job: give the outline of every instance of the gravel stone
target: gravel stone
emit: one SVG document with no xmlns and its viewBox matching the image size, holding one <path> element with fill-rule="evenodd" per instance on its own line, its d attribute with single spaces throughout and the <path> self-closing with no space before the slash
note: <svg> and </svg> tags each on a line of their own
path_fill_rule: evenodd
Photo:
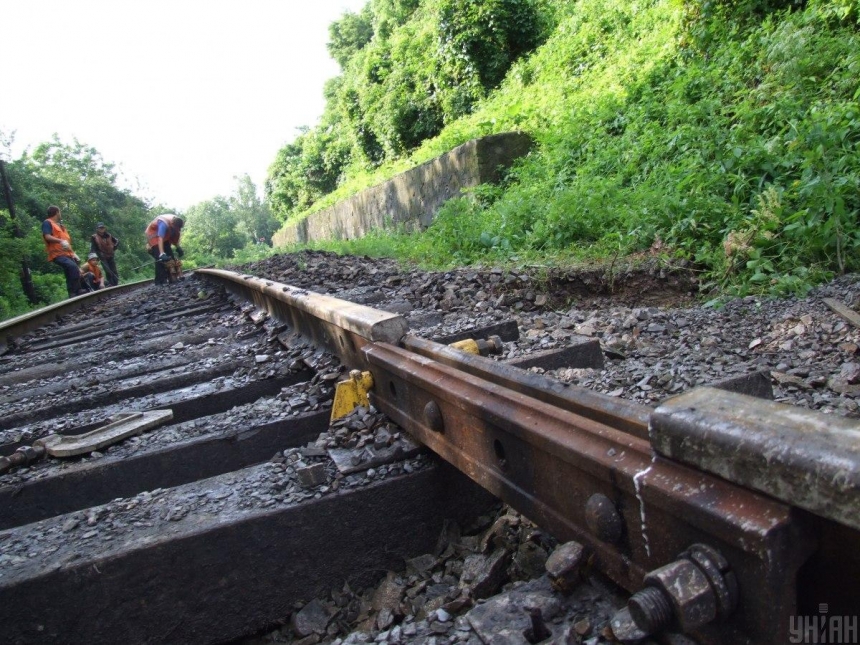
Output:
<svg viewBox="0 0 860 645">
<path fill-rule="evenodd" d="M 712 307 L 701 305 L 694 274 L 651 258 L 638 267 L 618 267 L 611 278 L 602 270 L 578 271 L 541 267 L 474 267 L 432 273 L 384 259 L 342 257 L 328 252 L 307 251 L 271 258 L 236 270 L 404 315 L 412 333 L 427 338 L 444 337 L 514 320 L 521 338 L 505 343 L 499 361 L 571 345 L 573 333 L 598 339 L 606 360 L 602 369 L 531 369 L 549 378 L 651 406 L 689 388 L 765 371 L 777 401 L 852 418 L 860 418 L 860 331 L 832 312 L 822 300 L 832 297 L 855 309 L 860 305 L 860 277 L 846 274 L 802 297 L 772 298 L 749 296 Z M 556 546 L 552 538 L 510 509 L 500 507 L 494 514 L 443 532 L 436 552 L 415 558 L 371 589 L 353 589 L 347 584 L 311 599 L 282 620 L 292 626 L 312 613 L 319 619 L 313 628 L 284 628 L 246 642 L 337 643 L 482 643 L 493 627 L 493 643 L 521 642 L 529 621 L 525 606 L 538 607 L 555 637 L 566 629 L 586 643 L 604 643 L 607 620 L 625 600 L 596 576 L 577 584 L 568 597 L 553 591 L 540 566 Z M 2 475 L 0 485 L 16 486 L 72 468 L 159 449 L 198 437 L 245 431 L 257 424 L 330 407 L 334 382 L 347 371 L 337 359 L 290 335 L 284 326 L 248 306 L 202 288 L 197 280 L 185 280 L 170 292 L 176 306 L 196 303 L 210 307 L 191 321 L 171 320 L 169 331 L 175 341 L 164 355 L 150 361 L 124 351 L 135 339 L 134 323 L 158 314 L 157 307 L 137 294 L 128 310 L 129 328 L 83 352 L 60 347 L 44 350 L 58 368 L 55 374 L 30 368 L 24 353 L 9 352 L 0 375 L 0 415 L 37 414 L 45 398 L 69 393 L 95 401 L 129 387 L 187 372 L 225 370 L 214 382 L 224 389 L 309 369 L 315 377 L 272 396 L 217 414 L 156 429 L 88 457 L 69 461 L 47 460 Z M 307 447 L 286 450 L 248 475 L 232 474 L 225 484 L 189 500 L 173 489 L 147 491 L 103 505 L 97 514 L 73 513 L 55 535 L 0 542 L 0 568 L 64 551 L 50 541 L 122 540 L 124 526 L 146 527 L 157 532 L 226 507 L 267 508 L 368 485 L 379 479 L 426 468 L 433 458 L 407 446 L 403 431 L 374 409 L 358 411 L 339 421 Z M 31 442 L 49 433 L 100 423 L 128 407 L 129 401 L 0 429 L 0 443 Z M 50 341 L 51 326 L 16 341 L 21 348 Z M 350 454 L 352 472 L 343 472 L 331 457 L 339 449 Z M 159 397 L 143 394 L 132 403 L 139 409 L 156 406 Z M 385 602 L 373 604 L 376 592 L 384 586 Z"/>
</svg>

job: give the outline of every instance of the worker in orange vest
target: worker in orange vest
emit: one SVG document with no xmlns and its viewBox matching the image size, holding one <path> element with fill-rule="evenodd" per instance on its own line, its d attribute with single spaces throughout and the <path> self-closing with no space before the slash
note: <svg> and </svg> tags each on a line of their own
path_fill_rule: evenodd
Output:
<svg viewBox="0 0 860 645">
<path fill-rule="evenodd" d="M 181 232 L 184 225 L 184 220 L 176 214 L 163 214 L 158 216 L 150 223 L 145 232 L 149 249 L 148 253 L 155 258 L 155 285 L 162 285 L 168 283 L 168 273 L 165 262 L 174 258 L 172 245 L 175 246 L 176 255 L 180 258 L 185 254 L 179 244 Z"/>
<path fill-rule="evenodd" d="M 53 262 L 62 268 L 65 275 L 67 291 L 70 298 L 88 292 L 81 288 L 79 263 L 80 259 L 72 249 L 70 236 L 67 230 L 62 224 L 62 214 L 59 207 L 52 205 L 47 208 L 47 217 L 42 224 L 42 234 L 46 249 L 48 261 Z"/>
<path fill-rule="evenodd" d="M 88 261 L 80 267 L 82 285 L 83 283 L 90 292 L 104 288 L 105 284 L 102 272 L 99 266 L 99 257 L 97 253 L 93 252 L 88 255 Z"/>
</svg>

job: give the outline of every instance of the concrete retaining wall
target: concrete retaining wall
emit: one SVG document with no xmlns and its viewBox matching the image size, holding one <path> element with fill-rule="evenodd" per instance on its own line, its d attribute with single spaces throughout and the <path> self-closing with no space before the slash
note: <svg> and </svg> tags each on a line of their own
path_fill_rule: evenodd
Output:
<svg viewBox="0 0 860 645">
<path fill-rule="evenodd" d="M 429 226 L 438 210 L 447 200 L 460 194 L 463 189 L 485 183 L 492 183 L 500 180 L 500 170 L 508 168 L 517 159 L 525 155 L 534 143 L 528 134 L 513 132 L 488 136 L 465 143 L 448 153 L 401 174 L 382 184 L 370 188 L 329 208 L 312 214 L 300 224 L 285 226 L 273 236 L 274 246 L 328 239 L 357 239 L 376 229 L 394 229 L 400 227 L 410 230 L 419 230 Z"/>
</svg>

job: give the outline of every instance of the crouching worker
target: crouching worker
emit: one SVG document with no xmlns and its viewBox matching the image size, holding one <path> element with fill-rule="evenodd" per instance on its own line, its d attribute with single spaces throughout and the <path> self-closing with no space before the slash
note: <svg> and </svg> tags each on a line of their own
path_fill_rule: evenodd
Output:
<svg viewBox="0 0 860 645">
<path fill-rule="evenodd" d="M 174 253 L 175 247 L 175 256 L 181 258 L 184 250 L 179 246 L 181 231 L 184 225 L 184 219 L 174 214 L 162 214 L 155 218 L 149 225 L 145 231 L 149 248 L 149 253 L 155 260 L 155 285 L 165 285 L 170 279 L 167 263 L 175 260 Z"/>
<path fill-rule="evenodd" d="M 99 266 L 99 256 L 95 253 L 90 253 L 88 257 L 88 261 L 82 265 L 80 269 L 81 275 L 81 282 L 89 291 L 93 291 L 101 289 L 105 286 L 102 272 Z"/>
</svg>

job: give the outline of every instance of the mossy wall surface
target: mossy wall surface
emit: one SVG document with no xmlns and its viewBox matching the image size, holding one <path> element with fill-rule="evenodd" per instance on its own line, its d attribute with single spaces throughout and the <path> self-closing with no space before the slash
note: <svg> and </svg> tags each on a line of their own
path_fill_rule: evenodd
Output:
<svg viewBox="0 0 860 645">
<path fill-rule="evenodd" d="M 285 226 L 273 236 L 274 246 L 323 240 L 357 239 L 376 229 L 395 230 L 420 230 L 429 226 L 438 210 L 447 200 L 460 195 L 465 188 L 498 181 L 502 171 L 530 151 L 533 141 L 529 135 L 519 132 L 509 132 L 471 140 L 447 153 L 401 174 L 382 184 L 370 188 L 327 209 L 313 213 L 300 223 Z"/>
</svg>

